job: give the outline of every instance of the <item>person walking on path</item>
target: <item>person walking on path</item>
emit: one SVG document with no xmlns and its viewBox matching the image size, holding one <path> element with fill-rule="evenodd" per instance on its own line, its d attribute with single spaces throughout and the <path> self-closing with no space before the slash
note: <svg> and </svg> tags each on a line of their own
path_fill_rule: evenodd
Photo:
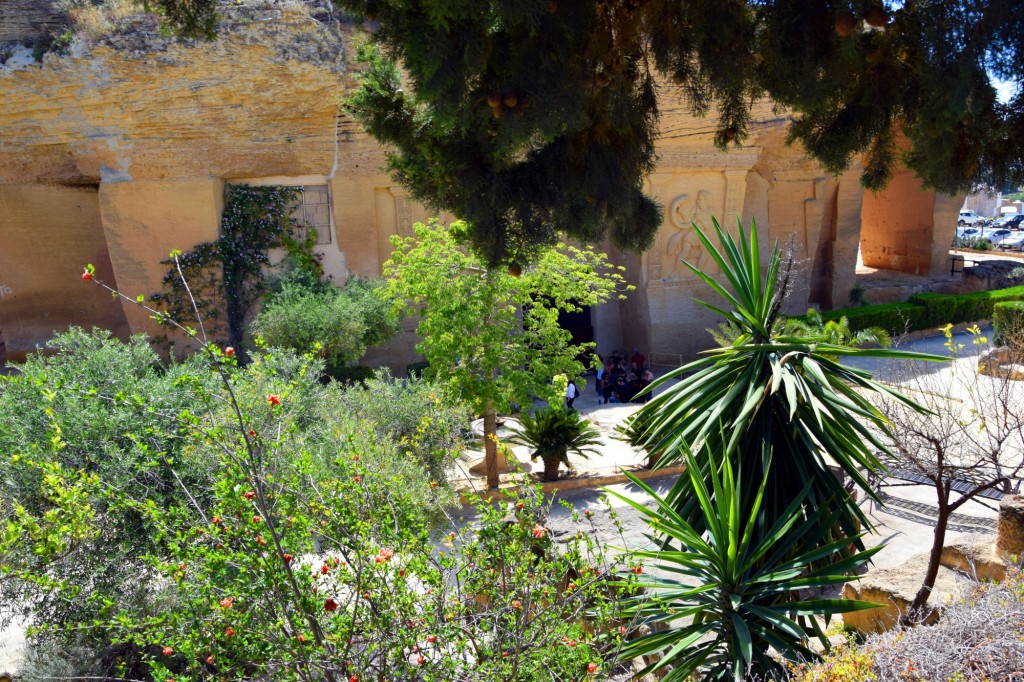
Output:
<svg viewBox="0 0 1024 682">
<path fill-rule="evenodd" d="M 567 409 L 574 409 L 573 404 L 575 400 L 579 395 L 579 392 L 573 380 L 570 380 L 567 385 L 565 393 L 565 401 Z"/>
</svg>

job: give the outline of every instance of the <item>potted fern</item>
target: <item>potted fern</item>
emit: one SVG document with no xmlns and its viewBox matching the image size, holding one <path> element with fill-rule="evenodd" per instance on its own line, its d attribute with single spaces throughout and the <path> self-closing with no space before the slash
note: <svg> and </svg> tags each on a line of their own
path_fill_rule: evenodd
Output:
<svg viewBox="0 0 1024 682">
<path fill-rule="evenodd" d="M 563 409 L 559 407 L 549 407 L 537 411 L 533 416 L 525 412 L 520 419 L 520 428 L 515 431 L 516 437 L 524 444 L 534 449 L 530 459 L 542 458 L 544 465 L 543 481 L 558 481 L 559 465 L 564 464 L 570 468 L 568 456 L 570 453 L 586 458 L 590 454 L 598 454 L 596 447 L 601 443 L 599 431 L 576 411 Z"/>
</svg>

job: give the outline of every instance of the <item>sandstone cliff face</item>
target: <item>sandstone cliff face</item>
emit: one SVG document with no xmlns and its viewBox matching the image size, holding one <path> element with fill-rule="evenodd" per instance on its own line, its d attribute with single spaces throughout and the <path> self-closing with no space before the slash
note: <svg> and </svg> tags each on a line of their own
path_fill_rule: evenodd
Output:
<svg viewBox="0 0 1024 682">
<path fill-rule="evenodd" d="M 160 36 L 154 18 L 125 35 L 115 35 L 96 44 L 79 47 L 75 56 L 46 55 L 44 63 L 0 76 L 0 93 L 6 104 L 0 111 L 4 141 L 0 148 L 0 183 L 129 181 L 135 179 L 256 176 L 329 170 L 333 161 L 333 143 L 344 64 L 342 45 L 335 26 L 315 20 L 303 6 L 286 6 L 281 9 L 232 15 L 217 41 L 172 41 Z"/>
<path fill-rule="evenodd" d="M 334 163 L 346 55 L 337 24 L 312 4 L 233 6 L 216 41 L 172 41 L 160 35 L 155 18 L 139 17 L 98 41 L 75 43 L 69 56 L 46 54 L 43 62 L 0 73 L 0 241 L 0 339 L 15 360 L 69 324 L 106 326 L 123 335 L 130 331 L 156 331 L 145 313 L 112 302 L 109 295 L 81 284 L 81 267 L 89 261 L 131 296 L 158 291 L 165 266 L 159 264 L 171 249 L 184 249 L 217 236 L 224 180 L 278 177 L 326 179 Z"/>
<path fill-rule="evenodd" d="M 57 0 L 3 0 L 0 4 L 0 43 L 26 43 L 45 38 L 53 31 L 59 28 L 66 21 L 66 15 L 60 8 Z"/>
<path fill-rule="evenodd" d="M 0 266 L 0 342 L 15 359 L 69 324 L 106 326 L 120 333 L 157 330 L 146 313 L 81 283 L 79 273 L 87 261 L 130 296 L 158 291 L 165 267 L 159 263 L 173 249 L 185 250 L 217 236 L 225 183 L 317 185 L 330 194 L 329 223 L 317 230 L 327 238 L 321 248 L 328 272 L 339 280 L 351 273 L 376 276 L 390 253 L 390 235 L 411 234 L 412 222 L 426 220 L 429 213 L 384 173 L 385 151 L 340 111 L 339 100 L 349 86 L 350 31 L 331 14 L 326 0 L 287 0 L 283 4 L 245 0 L 223 4 L 225 15 L 216 41 L 176 41 L 162 36 L 153 17 L 119 14 L 106 31 L 92 30 L 90 39 L 74 43 L 67 57 L 49 53 L 41 63 L 0 69 Z M 693 222 L 710 231 L 712 216 L 734 233 L 737 218 L 760 225 L 763 255 L 774 242 L 791 245 L 799 271 L 789 310 L 802 313 L 808 305 L 841 306 L 853 284 L 858 248 L 864 234 L 872 238 L 863 251 L 912 272 L 934 269 L 949 238 L 931 239 L 931 227 L 955 201 L 922 194 L 913 182 L 901 182 L 880 199 L 864 197 L 855 170 L 835 178 L 785 141 L 789 121 L 766 102 L 757 106 L 752 140 L 725 153 L 713 148 L 714 118 L 694 119 L 668 86 L 663 93 L 658 165 L 646 187 L 665 207 L 665 221 L 652 249 L 644 254 L 612 253 L 638 288 L 627 301 L 593 310 L 593 332 L 600 352 L 639 346 L 657 363 L 675 365 L 712 343 L 703 330 L 717 321 L 692 299 L 713 296 L 680 262 L 680 258 L 715 270 L 693 232 Z M 405 334 L 377 358 L 401 369 L 413 356 L 414 335 Z M 14 0 L 32 12 L 44 12 L 48 3 Z"/>
</svg>

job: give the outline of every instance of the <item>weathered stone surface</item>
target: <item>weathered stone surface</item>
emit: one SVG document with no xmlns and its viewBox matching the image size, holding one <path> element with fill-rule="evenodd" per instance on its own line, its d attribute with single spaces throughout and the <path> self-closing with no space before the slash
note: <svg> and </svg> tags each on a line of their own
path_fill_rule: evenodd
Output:
<svg viewBox="0 0 1024 682">
<path fill-rule="evenodd" d="M 1024 495 L 1010 495 L 1003 498 L 1000 503 L 997 525 L 997 532 L 996 549 L 1000 556 L 1013 559 L 1017 562 L 1024 562 Z"/>
<path fill-rule="evenodd" d="M 1012 381 L 1024 381 L 1024 367 L 1021 363 L 1021 352 L 1008 346 L 1002 346 L 990 350 L 984 353 L 979 359 L 977 368 L 979 374 L 996 377 L 1002 377 Z"/>
<path fill-rule="evenodd" d="M 978 580 L 989 580 L 1000 581 L 1005 579 L 1007 563 L 997 552 L 991 535 L 972 535 L 958 542 L 947 544 L 943 549 L 940 561 L 943 566 L 960 572 Z"/>
<path fill-rule="evenodd" d="M 0 185 L 0 333 L 0 345 L 5 345 L 9 360 L 19 360 L 54 333 L 75 325 L 89 329 L 95 326 L 106 328 L 121 336 L 127 336 L 128 324 L 120 305 L 112 301 L 109 293 L 81 281 L 82 270 L 87 263 L 95 264 L 97 277 L 116 285 L 101 219 L 98 193 L 95 186 Z"/>
<path fill-rule="evenodd" d="M 58 28 L 66 19 L 65 13 L 60 9 L 59 0 L 3 0 L 0 4 L 0 43 L 24 43 L 47 37 L 50 32 Z"/>
<path fill-rule="evenodd" d="M 158 291 L 167 253 L 216 236 L 224 184 L 235 182 L 327 186 L 331 203 L 330 238 L 321 246 L 326 272 L 341 282 L 348 274 L 377 275 L 390 253 L 390 236 L 407 233 L 430 214 L 384 173 L 385 151 L 339 111 L 339 99 L 353 83 L 347 75 L 350 37 L 318 3 L 268 5 L 226 3 L 217 41 L 173 41 L 161 36 L 153 18 L 132 17 L 127 28 L 74 45 L 70 56 L 47 55 L 42 64 L 0 72 L 0 129 L 0 191 L 46 195 L 54 185 L 85 187 L 74 196 L 92 193 L 90 218 L 67 234 L 88 231 L 92 252 L 83 259 L 81 247 L 65 254 L 69 239 L 60 231 L 46 242 L 55 255 L 46 267 L 32 267 L 31 235 L 41 226 L 63 226 L 62 205 L 14 201 L 14 209 L 0 214 L 0 235 L 18 246 L 0 250 L 0 281 L 17 271 L 19 298 L 0 297 L 0 323 L 9 352 L 24 352 L 66 324 L 94 322 L 120 331 L 157 331 L 148 315 L 133 309 L 99 312 L 92 304 L 70 311 L 70 302 L 82 300 L 81 284 L 49 268 L 62 261 L 109 263 L 111 277 L 129 295 Z M 802 314 L 810 304 L 828 308 L 844 304 L 853 285 L 859 246 L 880 266 L 929 271 L 934 268 L 955 224 L 947 214 L 958 201 L 922 192 L 911 178 L 901 176 L 881 200 L 864 195 L 856 167 L 837 177 L 827 174 L 798 147 L 785 145 L 789 120 L 763 101 L 755 109 L 751 140 L 724 153 L 712 145 L 716 117 L 693 118 L 671 88 L 664 88 L 658 164 L 646 187 L 665 207 L 665 221 L 651 250 L 643 254 L 618 253 L 604 245 L 637 288 L 625 302 L 614 301 L 591 312 L 599 352 L 641 347 L 655 365 L 675 366 L 714 343 L 703 330 L 719 321 L 692 298 L 713 299 L 714 294 L 679 262 L 680 257 L 713 272 L 716 268 L 693 233 L 693 222 L 710 229 L 712 215 L 735 234 L 736 219 L 759 225 L 765 259 L 775 241 L 792 252 L 797 272 L 787 311 Z M 391 346 L 368 357 L 367 362 L 383 361 L 398 370 L 414 359 L 415 336 L 405 332 Z M 930 227 L 948 222 L 949 236 Z"/>
<path fill-rule="evenodd" d="M 843 614 L 843 619 L 846 626 L 863 633 L 880 632 L 892 628 L 907 611 L 921 585 L 927 566 L 928 554 L 919 554 L 898 567 L 871 571 L 859 580 L 845 584 L 843 590 L 843 598 L 869 601 L 882 605 L 877 608 Z M 930 623 L 938 619 L 941 606 L 958 593 L 959 580 L 956 572 L 941 566 L 929 603 L 931 612 L 923 622 Z"/>
</svg>

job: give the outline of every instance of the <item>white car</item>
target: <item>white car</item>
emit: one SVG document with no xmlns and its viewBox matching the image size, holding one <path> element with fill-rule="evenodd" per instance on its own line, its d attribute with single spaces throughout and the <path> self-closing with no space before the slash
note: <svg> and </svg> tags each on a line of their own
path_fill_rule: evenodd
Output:
<svg viewBox="0 0 1024 682">
<path fill-rule="evenodd" d="M 1008 250 L 1024 251 L 1024 231 L 1015 231 L 1010 236 L 1003 239 L 998 243 L 998 248 Z"/>
<path fill-rule="evenodd" d="M 973 239 L 981 236 L 982 231 L 980 228 L 968 227 L 957 227 L 956 232 L 956 237 L 959 239 Z"/>
<path fill-rule="evenodd" d="M 1006 228 L 999 228 L 995 229 L 988 229 L 982 230 L 981 238 L 994 246 L 1001 246 L 1002 243 L 1014 233 L 1011 230 Z"/>
<path fill-rule="evenodd" d="M 961 210 L 959 213 L 958 226 L 972 225 L 977 222 L 985 220 L 983 219 L 985 218 L 977 214 L 972 210 Z"/>
</svg>

